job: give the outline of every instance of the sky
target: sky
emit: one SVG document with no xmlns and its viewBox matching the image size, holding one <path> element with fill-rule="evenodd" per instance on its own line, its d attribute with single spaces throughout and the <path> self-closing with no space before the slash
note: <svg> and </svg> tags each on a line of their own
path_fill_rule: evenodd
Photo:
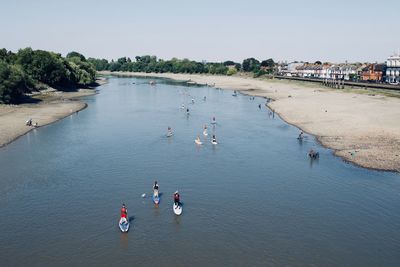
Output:
<svg viewBox="0 0 400 267">
<path fill-rule="evenodd" d="M 67 1 L 51 0 L 0 0 L 0 48 L 16 51 L 21 48 L 29 47 L 57 52 L 64 55 L 71 51 L 77 51 L 88 57 L 114 59 L 125 56 L 133 58 L 138 55 L 155 55 L 160 58 L 169 59 L 173 57 L 197 60 L 216 61 L 233 60 L 239 62 L 248 57 L 254 57 L 260 60 L 272 58 L 276 61 L 314 61 L 319 60 L 323 62 L 382 62 L 400 48 L 400 0 L 394 0 L 318 0 L 249 0 L 245 1 L 223 0 L 108 0 L 71 0 Z"/>
</svg>

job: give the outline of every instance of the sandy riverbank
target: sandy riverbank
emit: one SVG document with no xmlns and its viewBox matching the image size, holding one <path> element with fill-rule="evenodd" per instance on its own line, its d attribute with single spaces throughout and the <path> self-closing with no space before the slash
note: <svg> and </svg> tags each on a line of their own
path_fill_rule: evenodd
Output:
<svg viewBox="0 0 400 267">
<path fill-rule="evenodd" d="M 177 74 L 112 73 L 124 76 L 136 76 L 159 77 L 210 85 L 218 88 L 239 90 L 246 94 L 270 98 L 275 100 L 268 104 L 270 108 L 275 110 L 285 121 L 298 127 L 308 133 L 315 135 L 323 145 L 334 150 L 336 155 L 363 167 L 385 170 L 400 171 L 400 98 L 377 94 L 366 94 L 364 90 L 350 92 L 330 89 L 318 85 L 285 81 L 255 79 L 248 77 L 238 77 L 203 75 Z"/>
<path fill-rule="evenodd" d="M 32 104 L 10 105 L 0 105 L 0 147 L 1 147 L 9 143 L 33 129 L 35 127 L 26 126 L 25 123 L 30 117 L 35 124 L 37 122 L 39 127 L 44 126 L 59 120 L 85 108 L 87 105 L 84 101 L 79 101 L 77 98 L 96 94 L 96 90 L 92 89 L 79 89 L 78 91 L 72 92 L 62 92 L 54 90 L 47 90 L 39 94 L 35 94 L 33 98 L 41 101 L 38 103 Z M 97 80 L 99 85 L 106 83 L 105 79 L 104 79 Z"/>
</svg>

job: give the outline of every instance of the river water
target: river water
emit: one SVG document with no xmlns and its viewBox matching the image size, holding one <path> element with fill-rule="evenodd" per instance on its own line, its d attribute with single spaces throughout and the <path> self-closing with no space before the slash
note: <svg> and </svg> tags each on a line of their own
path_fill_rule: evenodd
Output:
<svg viewBox="0 0 400 267">
<path fill-rule="evenodd" d="M 272 116 L 264 105 L 266 99 L 258 98 L 252 100 L 245 95 L 231 96 L 233 92 L 198 86 L 190 86 L 165 80 L 157 80 L 157 85 L 151 86 L 145 78 L 110 78 L 109 83 L 100 87 L 100 94 L 86 98 L 88 108 L 54 124 L 34 130 L 0 150 L 0 266 L 113 266 L 125 264 L 129 266 L 188 266 L 400 266 L 400 175 L 396 173 L 373 171 L 347 164 L 322 147 L 310 136 L 300 143 L 296 138 L 300 130 L 283 122 L 277 115 Z M 127 203 L 131 225 L 130 232 L 123 234 L 118 229 L 119 210 L 122 202 Z M 156 208 L 149 197 L 141 198 L 143 192 L 150 196 L 153 180 L 158 180 L 162 194 L 160 205 Z M 183 213 L 179 218 L 172 212 L 172 193 L 179 189 L 183 204 Z M 213 146 L 202 134 L 202 128 L 207 122 L 210 134 L 215 133 L 220 144 Z M 320 152 L 320 160 L 310 161 L 306 153 L 312 148 Z M 204 146 L 195 146 L 194 139 L 198 134 L 204 141 Z M 165 136 L 168 125 L 172 127 L 175 134 L 170 139 Z M 183 102 L 191 109 L 189 117 L 180 107 Z M 214 115 L 217 121 L 215 128 L 209 124 Z"/>
</svg>

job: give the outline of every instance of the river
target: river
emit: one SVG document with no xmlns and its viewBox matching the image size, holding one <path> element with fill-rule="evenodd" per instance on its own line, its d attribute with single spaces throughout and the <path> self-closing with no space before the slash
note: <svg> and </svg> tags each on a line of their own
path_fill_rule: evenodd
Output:
<svg viewBox="0 0 400 267">
<path fill-rule="evenodd" d="M 244 95 L 232 96 L 232 91 L 219 90 L 203 86 L 192 86 L 160 79 L 152 87 L 146 78 L 122 78 L 110 77 L 109 83 L 100 87 L 100 94 L 85 98 L 88 108 L 53 124 L 32 131 L 0 150 L 0 262 L 2 266 L 114 266 L 118 265 L 137 266 L 303 266 L 400 266 L 400 174 L 368 170 L 344 162 L 310 136 L 299 142 L 296 138 L 300 130 L 283 121 L 267 109 L 263 98 L 252 99 Z M 132 227 L 128 233 L 121 233 L 117 225 L 122 202 L 127 204 Z M 159 181 L 162 202 L 156 208 L 149 197 L 141 198 L 143 192 L 150 196 L 153 180 Z M 172 212 L 172 192 L 179 190 L 183 204 L 183 214 L 177 218 Z M 204 124 L 208 124 L 210 134 L 215 133 L 219 143 L 213 146 L 201 133 Z M 312 148 L 320 152 L 319 160 L 310 160 L 306 153 Z M 205 143 L 199 147 L 193 141 L 199 134 Z M 165 136 L 168 125 L 172 127 L 174 134 L 170 139 Z M 189 117 L 180 107 L 182 102 L 190 108 Z M 210 123 L 214 115 L 218 124 L 213 128 Z"/>
</svg>

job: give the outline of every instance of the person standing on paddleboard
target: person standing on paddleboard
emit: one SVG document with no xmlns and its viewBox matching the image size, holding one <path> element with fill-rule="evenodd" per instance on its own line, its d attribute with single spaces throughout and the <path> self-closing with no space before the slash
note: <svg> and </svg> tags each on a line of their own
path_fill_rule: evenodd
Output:
<svg viewBox="0 0 400 267">
<path fill-rule="evenodd" d="M 153 193 L 155 197 L 158 197 L 159 190 L 159 186 L 157 181 L 155 181 L 153 187 Z"/>
<path fill-rule="evenodd" d="M 125 205 L 126 204 L 122 204 L 121 213 L 121 218 L 127 218 L 127 209 Z"/>
<path fill-rule="evenodd" d="M 175 205 L 179 206 L 180 204 L 180 196 L 178 191 L 175 191 L 174 196 L 174 205 Z"/>
</svg>

